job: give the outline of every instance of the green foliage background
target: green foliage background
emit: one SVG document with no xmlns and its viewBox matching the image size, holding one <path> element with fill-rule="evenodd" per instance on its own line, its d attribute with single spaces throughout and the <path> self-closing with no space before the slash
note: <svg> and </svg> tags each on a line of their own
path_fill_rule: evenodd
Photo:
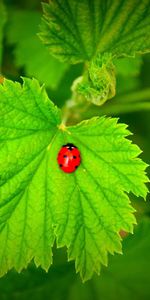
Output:
<svg viewBox="0 0 150 300">
<path fill-rule="evenodd" d="M 32 262 L 29 268 L 18 275 L 14 270 L 0 279 L 0 300 L 25 300 L 29 298 L 35 300 L 49 299 L 88 300 L 113 300 L 121 298 L 123 299 L 150 300 L 150 198 L 148 194 L 147 203 L 142 203 L 141 199 L 136 200 L 132 194 L 130 198 L 134 207 L 137 210 L 136 215 L 138 223 L 133 237 L 130 233 L 123 241 L 123 256 L 109 257 L 109 268 L 102 267 L 101 276 L 94 275 L 94 278 L 83 285 L 78 275 L 75 275 L 74 266 L 74 262 L 66 263 L 66 249 L 56 250 L 55 245 L 53 250 L 54 254 L 54 264 L 47 274 L 39 268 L 37 270 Z M 3 51 L 0 51 L 0 55 L 3 59 L 1 69 L 3 76 L 10 79 L 20 81 L 20 76 L 34 77 L 46 85 L 47 92 L 50 98 L 60 109 L 71 95 L 70 87 L 72 83 L 81 73 L 83 69 L 82 61 L 76 65 L 71 66 L 67 63 L 62 63 L 52 57 L 36 35 L 38 31 L 38 25 L 42 13 L 41 4 L 36 0 L 18 1 L 16 0 L 12 1 L 6 0 L 5 4 L 7 8 L 7 16 L 4 12 L 2 24 L 5 24 L 3 36 Z M 146 54 L 132 58 L 125 58 L 114 61 L 116 68 L 117 79 L 116 96 L 110 102 L 100 108 L 91 105 L 91 110 L 81 113 L 81 120 L 88 118 L 94 115 L 108 115 L 120 117 L 120 122 L 129 124 L 129 129 L 135 134 L 131 139 L 143 149 L 142 159 L 150 164 L 150 78 L 149 74 L 150 66 L 150 55 Z M 125 101 L 129 101 L 128 105 Z"/>
</svg>

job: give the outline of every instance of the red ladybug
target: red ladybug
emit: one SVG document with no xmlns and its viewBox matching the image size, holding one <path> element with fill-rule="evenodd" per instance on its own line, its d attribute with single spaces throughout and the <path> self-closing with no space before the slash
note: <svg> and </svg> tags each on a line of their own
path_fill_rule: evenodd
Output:
<svg viewBox="0 0 150 300">
<path fill-rule="evenodd" d="M 81 162 L 80 152 L 77 147 L 73 144 L 71 143 L 67 143 L 69 144 L 63 145 L 58 154 L 57 160 L 59 165 L 61 169 L 62 170 L 67 173 L 71 173 L 75 171 L 79 166 Z"/>
</svg>

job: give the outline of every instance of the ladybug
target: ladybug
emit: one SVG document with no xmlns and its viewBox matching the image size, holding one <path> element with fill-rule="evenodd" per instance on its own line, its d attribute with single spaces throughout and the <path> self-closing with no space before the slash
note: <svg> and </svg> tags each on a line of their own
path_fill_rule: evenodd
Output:
<svg viewBox="0 0 150 300">
<path fill-rule="evenodd" d="M 70 143 L 65 144 L 67 145 L 63 145 L 58 154 L 57 160 L 60 168 L 62 168 L 60 169 L 66 173 L 71 173 L 75 171 L 79 166 L 81 162 L 80 152 L 77 147 L 74 144 Z"/>
</svg>

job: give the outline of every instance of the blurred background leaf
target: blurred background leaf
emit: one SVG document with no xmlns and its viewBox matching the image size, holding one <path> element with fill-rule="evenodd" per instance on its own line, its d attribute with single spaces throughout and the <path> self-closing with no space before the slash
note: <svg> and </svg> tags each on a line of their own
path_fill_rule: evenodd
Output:
<svg viewBox="0 0 150 300">
<path fill-rule="evenodd" d="M 48 87 L 55 89 L 59 83 L 65 72 L 68 68 L 68 64 L 61 63 L 50 55 L 44 45 L 42 44 L 37 35 L 39 25 L 41 17 L 41 13 L 37 11 L 33 11 L 25 10 L 27 11 L 19 10 L 9 10 L 9 20 L 7 30 L 7 41 L 9 45 L 14 45 L 14 54 L 16 67 L 22 68 L 22 73 L 28 76 L 37 78 L 40 82 L 45 84 Z"/>
<path fill-rule="evenodd" d="M 2 1 L 3 0 L 0 0 L 0 74 L 1 72 L 1 66 L 2 60 L 3 44 L 3 40 L 4 32 L 3 34 L 4 27 L 6 20 L 6 13 L 4 5 Z"/>
</svg>

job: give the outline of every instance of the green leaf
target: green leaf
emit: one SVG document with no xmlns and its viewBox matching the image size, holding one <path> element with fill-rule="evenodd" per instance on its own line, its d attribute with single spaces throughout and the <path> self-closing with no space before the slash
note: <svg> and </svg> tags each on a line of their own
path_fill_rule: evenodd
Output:
<svg viewBox="0 0 150 300">
<path fill-rule="evenodd" d="M 2 56 L 2 52 L 3 48 L 2 44 L 3 40 L 3 31 L 4 25 L 6 21 L 6 13 L 5 8 L 2 1 L 0 0 L 0 72 L 1 72 Z"/>
<path fill-rule="evenodd" d="M 95 277 L 90 281 L 83 285 L 79 279 L 75 276 L 72 264 L 68 265 L 63 264 L 59 265 L 55 264 L 54 267 L 49 270 L 48 274 L 44 274 L 41 270 L 35 270 L 32 265 L 27 271 L 24 271 L 20 276 L 14 272 L 12 272 L 6 277 L 0 280 L 0 300 L 21 300 L 25 300 L 29 299 L 36 300 L 43 300 L 43 294 L 45 299 L 58 300 L 64 300 L 64 294 L 66 300 L 97 300 L 101 299 L 106 300 L 115 300 L 120 298 L 123 300 L 139 300 L 143 299 L 145 300 L 150 298 L 149 277 L 150 279 L 150 241 L 149 237 L 150 227 L 150 219 L 144 219 L 136 228 L 134 236 L 129 235 L 123 242 L 124 256 L 119 256 L 111 257 L 109 269 L 103 269 L 101 278 Z"/>
<path fill-rule="evenodd" d="M 92 277 L 94 271 L 99 273 L 102 264 L 107 265 L 107 253 L 121 252 L 121 239 L 119 233 L 121 229 L 132 233 L 135 220 L 127 193 L 131 192 L 138 196 L 146 197 L 147 189 L 144 183 L 148 181 L 145 172 L 146 164 L 136 157 L 142 152 L 125 137 L 130 134 L 125 124 L 117 124 L 117 119 L 105 118 L 94 118 L 71 127 L 66 127 L 61 124 L 61 116 L 60 112 L 49 99 L 44 89 L 40 87 L 36 80 L 24 79 L 24 85 L 7 80 L 0 87 L 0 124 L 1 128 L 0 143 L 0 257 L 0 272 L 1 276 L 14 266 L 17 271 L 22 271 L 34 257 L 35 264 L 47 270 L 52 262 L 52 247 L 56 237 L 58 247 L 68 246 L 68 260 L 75 260 L 76 271 L 79 272 L 84 281 Z M 75 144 L 81 150 L 82 163 L 76 172 L 69 174 L 62 172 L 57 163 L 57 154 L 63 144 L 68 142 Z"/>
<path fill-rule="evenodd" d="M 74 63 L 81 61 L 90 61 L 96 53 L 110 52 L 115 57 L 136 55 L 134 53 L 144 53 L 150 51 L 150 0 L 144 0 L 140 1 L 134 0 L 111 0 L 96 0 L 90 1 L 84 0 L 79 2 L 78 0 L 55 0 L 47 4 L 43 4 L 44 11 L 44 15 L 42 23 L 40 36 L 43 41 L 48 47 L 51 53 L 60 59 Z"/>
<path fill-rule="evenodd" d="M 20 68 L 20 67 L 24 67 L 26 75 L 33 77 L 33 76 L 37 78 L 40 82 L 53 89 L 56 89 L 63 76 L 65 72 L 68 68 L 68 64 L 61 63 L 50 55 L 47 50 L 38 38 L 37 34 L 41 16 L 40 12 L 32 11 L 10 10 L 9 22 L 7 30 L 7 39 L 8 43 L 15 46 L 14 53 L 16 66 Z"/>
<path fill-rule="evenodd" d="M 102 105 L 109 99 L 115 96 L 116 86 L 114 67 L 113 62 L 115 58 L 127 56 L 133 56 L 137 53 L 144 53 L 150 51 L 150 0 L 137 1 L 123 0 L 121 2 L 118 0 L 108 1 L 99 0 L 89 1 L 85 0 L 81 1 L 73 0 L 55 0 L 47 4 L 43 4 L 44 14 L 41 27 L 40 37 L 53 55 L 64 61 L 68 61 L 73 63 L 82 62 L 86 62 L 85 72 L 82 77 L 78 78 L 73 85 L 74 99 L 75 102 L 91 102 L 96 105 Z"/>
</svg>

